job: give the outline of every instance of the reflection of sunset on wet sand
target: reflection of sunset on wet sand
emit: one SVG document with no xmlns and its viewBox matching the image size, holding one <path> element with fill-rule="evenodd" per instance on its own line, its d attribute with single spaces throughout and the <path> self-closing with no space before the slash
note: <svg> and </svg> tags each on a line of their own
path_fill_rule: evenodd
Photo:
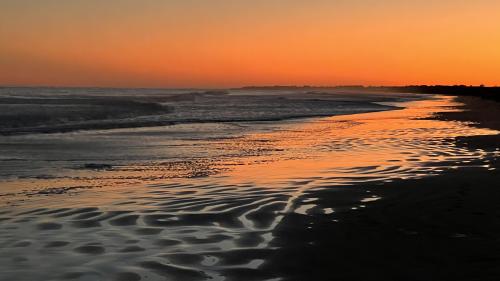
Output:
<svg viewBox="0 0 500 281">
<path fill-rule="evenodd" d="M 359 181 L 406 178 L 431 175 L 450 165 L 457 166 L 470 158 L 483 157 L 488 154 L 483 151 L 470 151 L 456 147 L 453 139 L 458 136 L 494 134 L 495 131 L 474 128 L 457 122 L 445 122 L 429 119 L 435 111 L 454 110 L 446 108 L 455 105 L 450 98 L 439 98 L 435 100 L 410 102 L 403 105 L 409 107 L 401 110 L 324 118 L 295 126 L 276 133 L 266 134 L 259 134 L 248 136 L 249 141 L 266 141 L 283 153 L 277 152 L 278 162 L 274 158 L 254 160 L 256 162 L 269 162 L 261 165 L 242 166 L 229 173 L 237 181 L 246 181 L 264 184 L 290 179 L 290 174 L 294 178 L 329 178 L 329 184 L 351 183 L 359 178 Z"/>
<path fill-rule="evenodd" d="M 223 184 L 240 184 L 244 183 L 262 185 L 271 187 L 285 185 L 290 181 L 318 182 L 308 186 L 339 185 L 370 181 L 419 177 L 435 174 L 449 166 L 460 166 L 471 158 L 483 157 L 488 154 L 484 151 L 472 151 L 454 146 L 454 138 L 459 136 L 496 134 L 495 131 L 473 128 L 464 123 L 439 121 L 430 118 L 434 112 L 457 111 L 451 107 L 457 104 L 450 98 L 439 97 L 435 99 L 400 103 L 395 105 L 407 107 L 399 110 L 311 119 L 306 119 L 299 122 L 283 122 L 272 125 L 260 124 L 262 132 L 248 133 L 237 137 L 193 140 L 189 146 L 210 150 L 204 152 L 208 157 L 195 157 L 189 160 L 178 162 L 156 162 L 122 165 L 109 169 L 90 171 L 76 169 L 59 176 L 55 175 L 37 179 L 37 189 L 27 190 L 32 184 L 33 180 L 5 182 L 4 195 L 10 190 L 24 190 L 24 194 L 47 194 L 59 192 L 58 187 L 62 188 L 61 192 L 78 193 L 87 189 L 98 188 L 112 198 L 117 197 L 116 191 L 133 184 L 133 189 L 152 183 L 156 185 L 159 180 L 168 181 L 185 178 L 189 183 L 189 178 L 197 178 L 212 175 L 215 180 Z M 157 144 L 153 141 L 149 149 L 155 150 L 167 145 L 164 141 Z M 110 200 L 99 196 L 91 200 Z M 171 129 L 165 127 L 166 133 Z"/>
<path fill-rule="evenodd" d="M 233 137 L 191 140 L 193 148 L 201 147 L 207 156 L 174 163 L 159 162 L 125 165 L 99 170 L 74 170 L 60 176 L 4 182 L 5 186 L 18 193 L 4 193 L 1 200 L 6 204 L 1 213 L 18 219 L 5 222 L 12 227 L 0 231 L 1 237 L 16 237 L 13 241 L 32 241 L 29 247 L 46 247 L 55 243 L 77 245 L 76 252 L 93 254 L 106 253 L 92 268 L 80 268 L 79 264 L 88 262 L 90 257 L 82 256 L 54 261 L 42 271 L 49 273 L 63 262 L 69 273 L 78 270 L 101 276 L 113 275 L 126 264 L 138 264 L 135 274 L 147 277 L 149 269 L 164 266 L 158 255 L 169 261 L 167 272 L 179 280 L 191 275 L 196 280 L 203 280 L 207 275 L 221 281 L 223 276 L 232 276 L 234 269 L 256 271 L 268 258 L 274 231 L 287 213 L 333 215 L 341 209 L 361 209 L 382 198 L 374 193 L 354 195 L 342 205 L 325 207 L 316 205 L 314 190 L 332 190 L 357 184 L 380 183 L 396 180 L 431 176 L 447 170 L 463 166 L 486 167 L 487 159 L 497 156 L 494 152 L 457 147 L 454 138 L 460 136 L 497 134 L 492 130 L 474 128 L 465 123 L 430 119 L 435 112 L 453 111 L 452 106 L 458 105 L 448 97 L 436 97 L 435 99 L 395 103 L 403 108 L 397 110 L 301 120 L 296 122 L 256 123 L 258 130 Z M 50 229 L 50 237 L 24 231 L 31 228 Z M 55 255 L 65 250 L 65 246 L 42 251 L 43 255 Z M 32 271 L 28 271 L 26 276 L 42 270 L 39 265 L 32 264 Z M 4 257 L 20 253 L 14 248 L 5 252 Z M 159 143 L 149 149 L 161 149 L 166 143 Z M 106 271 L 93 271 L 101 265 L 107 267 Z M 133 241 L 129 247 L 119 248 L 128 241 Z M 32 253 L 31 258 L 36 260 L 43 257 Z M 68 241 L 69 237 L 77 237 L 78 241 Z M 26 219 L 32 222 L 18 224 Z M 10 263 L 4 258 L 1 263 Z"/>
</svg>

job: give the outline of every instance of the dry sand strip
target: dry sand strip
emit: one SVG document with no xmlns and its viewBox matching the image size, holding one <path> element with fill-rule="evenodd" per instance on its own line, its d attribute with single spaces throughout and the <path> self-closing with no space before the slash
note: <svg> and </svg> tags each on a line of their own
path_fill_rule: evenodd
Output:
<svg viewBox="0 0 500 281">
<path fill-rule="evenodd" d="M 446 169 L 442 175 L 415 180 L 404 180 L 387 183 L 348 187 L 349 198 L 362 198 L 362 194 L 377 194 L 382 200 L 364 203 L 367 207 L 340 213 L 335 217 L 318 214 L 306 216 L 294 213 L 287 216 L 275 233 L 274 245 L 282 248 L 276 252 L 264 269 L 267 273 L 285 276 L 287 280 L 339 280 L 343 281 L 392 280 L 500 280 L 500 159 L 493 157 L 489 161 L 490 169 L 474 168 Z M 439 114 L 436 119 L 475 122 L 477 126 L 500 130 L 500 103 L 473 97 L 460 97 L 458 101 L 465 102 L 464 112 Z M 486 148 L 494 150 L 500 148 L 500 135 L 495 136 L 469 137 L 455 140 L 457 145 L 477 149 Z M 324 208 L 342 205 L 346 197 L 338 198 L 338 192 L 322 190 L 313 195 L 319 199 L 316 203 Z"/>
</svg>

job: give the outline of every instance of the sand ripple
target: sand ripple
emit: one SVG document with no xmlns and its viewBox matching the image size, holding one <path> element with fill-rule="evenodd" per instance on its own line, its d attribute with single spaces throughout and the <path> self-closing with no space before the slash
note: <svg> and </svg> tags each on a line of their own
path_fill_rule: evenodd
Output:
<svg viewBox="0 0 500 281">
<path fill-rule="evenodd" d="M 181 161 L 159 161 L 122 164 L 105 171 L 97 170 L 30 180 L 44 189 L 49 185 L 60 185 L 65 192 L 42 193 L 31 190 L 5 192 L 1 198 L 8 206 L 0 209 L 0 263 L 2 267 L 0 279 L 17 280 L 241 280 L 252 275 L 251 280 L 271 280 L 278 277 L 261 273 L 258 268 L 277 250 L 270 246 L 274 230 L 288 213 L 331 216 L 342 209 L 355 210 L 382 198 L 374 194 L 360 194 L 355 196 L 342 192 L 350 185 L 436 175 L 444 170 L 466 166 L 487 167 L 487 158 L 500 156 L 499 152 L 467 149 L 456 145 L 454 137 L 497 133 L 473 128 L 463 123 L 427 120 L 431 114 L 453 104 L 447 99 L 411 103 L 405 110 L 316 119 L 297 124 L 284 122 L 269 129 L 235 138 L 202 139 L 194 142 L 206 151 L 206 157 L 197 156 Z M 325 209 L 316 205 L 313 190 L 328 189 L 338 194 L 340 205 Z M 67 188 L 70 184 L 87 187 L 83 189 Z"/>
</svg>

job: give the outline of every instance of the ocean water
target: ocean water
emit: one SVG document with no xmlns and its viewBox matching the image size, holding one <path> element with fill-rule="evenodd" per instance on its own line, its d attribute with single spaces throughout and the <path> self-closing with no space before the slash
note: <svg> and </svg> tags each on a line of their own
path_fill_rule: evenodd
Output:
<svg viewBox="0 0 500 281">
<path fill-rule="evenodd" d="M 300 121 L 292 119 L 387 110 L 395 106 L 380 104 L 389 101 L 417 99 L 412 95 L 357 94 L 354 98 L 348 93 L 340 93 L 293 91 L 267 91 L 237 90 L 219 91 L 123 89 L 66 89 L 36 88 L 0 88 L 0 137 L 0 173 L 0 178 L 13 177 L 51 177 L 55 170 L 59 175 L 61 170 L 75 172 L 91 164 L 121 165 L 142 164 L 153 161 L 173 162 L 196 158 L 219 157 L 229 152 L 201 147 L 198 142 L 205 140 L 235 138 L 251 132 L 274 130 L 275 123 L 266 121 L 281 121 L 293 124 Z M 235 154 L 245 154 L 236 148 Z"/>
<path fill-rule="evenodd" d="M 496 131 L 475 128 L 466 123 L 434 120 L 430 117 L 437 112 L 456 110 L 452 97 L 423 97 L 406 94 L 334 92 L 266 91 L 235 90 L 223 92 L 159 90 L 106 90 L 2 89 L 2 116 L 9 116 L 3 124 L 0 139 L 0 258 L 0 280 L 240 280 L 246 276 L 260 276 L 257 280 L 278 280 L 280 276 L 261 276 L 258 270 L 277 249 L 272 246 L 273 232 L 287 214 L 336 216 L 339 212 L 354 211 L 382 198 L 375 193 L 353 199 L 341 206 L 319 206 L 315 204 L 315 190 L 339 192 L 351 186 L 438 175 L 441 171 L 474 165 L 488 170 L 487 158 L 500 156 L 497 151 L 472 150 L 455 145 L 454 138 L 462 136 L 497 134 Z M 32 117 L 15 119 L 14 110 Z M 30 118 L 40 114 L 47 117 L 38 123 Z M 42 103 L 46 111 L 37 111 Z"/>
<path fill-rule="evenodd" d="M 156 126 L 189 123 L 212 122 L 263 121 L 318 116 L 329 116 L 341 114 L 384 110 L 390 108 L 372 102 L 392 99 L 386 95 L 368 95 L 358 94 L 358 98 L 350 98 L 344 94 L 331 95 L 325 92 L 287 91 L 271 91 L 231 90 L 220 91 L 194 90 L 104 89 L 63 89 L 41 88 L 0 88 L 0 135 L 11 135 L 33 133 L 51 133 L 87 130 Z"/>
</svg>

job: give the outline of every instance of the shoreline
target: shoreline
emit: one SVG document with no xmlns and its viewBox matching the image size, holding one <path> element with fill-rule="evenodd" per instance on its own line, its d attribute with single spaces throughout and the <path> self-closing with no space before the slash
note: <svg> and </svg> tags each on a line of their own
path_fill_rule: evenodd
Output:
<svg viewBox="0 0 500 281">
<path fill-rule="evenodd" d="M 465 161 L 457 165 L 474 166 L 475 159 L 487 154 L 458 148 L 447 141 L 454 136 L 490 134 L 489 130 L 475 129 L 460 123 L 432 121 L 432 113 L 451 110 L 454 104 L 449 96 L 434 100 L 413 101 L 405 109 L 330 117 L 250 134 L 238 139 L 211 139 L 189 142 L 182 138 L 173 145 L 185 144 L 187 150 L 180 149 L 178 154 L 184 157 L 196 146 L 202 153 L 217 152 L 199 163 L 164 164 L 95 171 L 90 179 L 103 188 L 61 193 L 20 198 L 21 206 L 0 210 L 5 228 L 0 230 L 2 257 L 0 262 L 6 265 L 4 276 L 24 280 L 33 280 L 33 276 L 46 275 L 47 279 L 64 280 L 69 276 L 112 279 L 127 274 L 138 280 L 206 280 L 208 276 L 218 280 L 275 280 L 280 277 L 293 277 L 297 280 L 320 280 L 325 277 L 342 280 L 370 280 L 364 276 L 352 276 L 347 273 L 359 271 L 359 265 L 383 276 L 386 269 L 377 265 L 377 254 L 388 250 L 371 245 L 374 240 L 396 237 L 393 232 L 412 238 L 420 232 L 408 227 L 393 230 L 392 226 L 400 223 L 399 217 L 384 222 L 375 206 L 417 194 L 425 204 L 435 191 L 422 192 L 418 187 L 426 174 L 438 174 L 450 163 L 442 160 Z M 446 228 L 442 233 L 462 239 L 477 236 L 474 232 Z M 35 181 L 39 187 L 40 182 L 65 184 L 65 178 L 43 179 Z M 167 178 L 169 172 L 184 174 L 196 176 L 178 179 Z M 406 181 L 401 187 L 398 178 L 420 178 Z M 128 141 L 125 152 L 130 155 L 133 147 Z M 399 214 L 412 214 L 409 210 L 399 208 Z M 403 188 L 410 182 L 415 182 L 416 188 Z M 104 148 L 104 159 L 109 159 L 110 151 Z M 357 215 L 373 212 L 374 218 Z M 48 257 L 52 258 L 50 263 L 37 262 Z M 214 157 L 221 157 L 222 163 L 213 163 Z M 424 229 L 432 237 L 433 233 L 425 224 Z M 87 179 L 76 174 L 76 181 Z M 208 176 L 220 169 L 225 172 Z M 123 134 L 124 138 L 130 141 L 131 135 Z M 130 183 L 129 188 L 123 188 L 122 183 Z M 160 134 L 158 138 L 163 140 L 167 135 Z M 121 143 L 117 138 L 111 144 Z M 137 155 L 146 155 L 144 149 Z M 364 260 L 357 260 L 362 253 Z M 144 142 L 136 142 L 142 148 Z"/>
<path fill-rule="evenodd" d="M 344 281 L 375 280 L 500 280 L 500 239 L 496 236 L 500 231 L 500 191 L 497 186 L 500 178 L 500 156 L 489 159 L 490 170 L 483 167 L 464 167 L 446 170 L 442 174 L 421 179 L 399 180 L 387 183 L 365 184 L 346 187 L 340 199 L 337 192 L 328 190 L 312 191 L 318 199 L 317 204 L 325 207 L 342 205 L 345 195 L 351 193 L 351 198 L 348 204 L 352 204 L 352 198 L 361 199 L 373 193 L 380 199 L 362 203 L 365 207 L 338 213 L 333 221 L 331 216 L 289 214 L 275 232 L 274 246 L 281 249 L 271 256 L 271 262 L 264 266 L 267 273 L 283 276 L 288 280 L 340 280 Z M 434 117 L 438 120 L 465 122 L 474 122 L 474 126 L 481 128 L 500 129 L 500 123 L 490 117 L 500 113 L 499 103 L 475 97 L 457 97 L 466 111 L 439 113 Z M 462 137 L 456 138 L 456 145 L 474 149 L 499 149 L 500 135 Z"/>
</svg>

